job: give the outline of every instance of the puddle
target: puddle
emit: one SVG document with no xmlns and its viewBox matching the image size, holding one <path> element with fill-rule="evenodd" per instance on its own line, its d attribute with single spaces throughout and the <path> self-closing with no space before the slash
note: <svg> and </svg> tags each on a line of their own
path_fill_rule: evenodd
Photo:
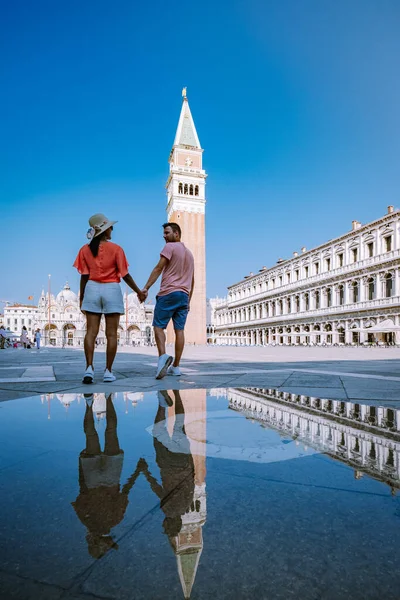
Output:
<svg viewBox="0 0 400 600">
<path fill-rule="evenodd" d="M 260 387 L 136 393 L 94 394 L 49 394 L 2 403 L 0 411 L 0 488 L 3 507 L 0 514 L 1 558 L 0 597 L 35 598 L 65 590 L 73 597 L 144 598 L 177 598 L 330 598 L 396 598 L 400 583 L 395 561 L 400 541 L 400 410 L 298 395 Z"/>
</svg>

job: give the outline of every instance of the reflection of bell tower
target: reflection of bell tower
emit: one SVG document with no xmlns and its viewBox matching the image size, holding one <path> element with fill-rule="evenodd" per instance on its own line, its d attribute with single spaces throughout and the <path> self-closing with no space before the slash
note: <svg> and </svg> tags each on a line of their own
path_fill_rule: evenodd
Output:
<svg viewBox="0 0 400 600">
<path fill-rule="evenodd" d="M 206 173 L 202 168 L 202 150 L 191 113 L 186 94 L 186 87 L 183 91 L 183 103 L 173 147 L 169 156 L 170 172 L 166 186 L 168 202 L 167 207 L 168 222 L 177 222 L 182 230 L 182 241 L 192 252 L 194 256 L 195 274 L 195 286 L 185 332 L 186 341 L 190 343 L 206 344 L 206 285 L 205 262 L 205 187 Z M 172 341 L 169 336 L 173 331 L 168 331 L 168 341 Z"/>
<path fill-rule="evenodd" d="M 188 511 L 182 516 L 182 528 L 177 537 L 169 538 L 177 559 L 177 567 L 185 599 L 189 599 L 194 583 L 203 547 L 203 541 L 202 528 L 206 520 L 206 486 L 205 482 L 206 470 L 206 455 L 205 451 L 206 441 L 206 390 L 184 390 L 180 392 L 185 412 L 185 430 L 188 437 L 191 441 L 191 452 L 193 457 L 195 473 L 195 490 L 192 504 Z M 173 407 L 168 411 L 173 413 Z"/>
</svg>

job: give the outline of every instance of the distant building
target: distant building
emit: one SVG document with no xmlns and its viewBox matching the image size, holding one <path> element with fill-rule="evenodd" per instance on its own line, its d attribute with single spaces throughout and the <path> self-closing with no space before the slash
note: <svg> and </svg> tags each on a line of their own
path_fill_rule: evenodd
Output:
<svg viewBox="0 0 400 600">
<path fill-rule="evenodd" d="M 311 250 L 303 248 L 289 259 L 279 259 L 274 267 L 262 267 L 257 274 L 252 273 L 228 288 L 227 298 L 210 300 L 214 313 L 212 318 L 213 324 L 212 343 L 234 345 L 255 345 L 278 344 L 286 345 L 315 344 L 400 343 L 400 211 L 389 205 L 387 214 L 365 226 L 354 220 L 350 231 Z"/>
<path fill-rule="evenodd" d="M 83 346 L 83 340 L 85 335 L 86 319 L 79 307 L 79 295 L 73 292 L 67 282 L 64 287 L 56 296 L 42 292 L 37 306 L 16 304 L 5 306 L 4 311 L 5 326 L 15 333 L 20 334 L 23 326 L 27 326 L 28 334 L 32 337 L 35 330 L 39 328 L 42 334 L 42 343 L 57 346 Z M 125 294 L 124 301 L 127 309 L 126 314 L 121 316 L 118 334 L 119 343 L 127 345 L 145 345 L 154 342 L 152 324 L 154 306 L 140 304 L 135 293 Z M 105 322 L 103 317 L 97 339 L 99 344 L 105 344 Z"/>
<path fill-rule="evenodd" d="M 24 304 L 15 303 L 13 304 L 6 304 L 4 308 L 3 324 L 5 328 L 19 335 L 21 334 L 23 325 L 25 326 L 30 334 L 37 319 L 38 311 L 37 306 Z"/>
</svg>

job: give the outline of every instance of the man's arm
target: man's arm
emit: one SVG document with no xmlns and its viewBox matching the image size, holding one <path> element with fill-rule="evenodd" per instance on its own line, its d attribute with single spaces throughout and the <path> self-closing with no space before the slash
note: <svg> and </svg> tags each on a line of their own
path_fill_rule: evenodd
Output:
<svg viewBox="0 0 400 600">
<path fill-rule="evenodd" d="M 89 275 L 88 274 L 86 275 L 81 275 L 80 282 L 80 308 L 81 308 L 84 296 L 84 293 L 86 285 L 89 279 Z"/>
<path fill-rule="evenodd" d="M 195 282 L 194 276 L 194 272 L 192 278 L 191 288 L 189 296 L 189 301 L 190 303 L 193 294 Z"/>
<path fill-rule="evenodd" d="M 158 263 L 154 268 L 147 282 L 142 291 L 147 293 L 151 286 L 155 283 L 165 267 L 167 265 L 168 261 L 164 256 L 161 256 L 159 261 Z"/>
<path fill-rule="evenodd" d="M 189 295 L 188 309 L 190 312 L 190 307 L 191 299 L 193 294 L 195 282 L 194 277 L 194 272 L 192 278 L 191 289 Z"/>
</svg>

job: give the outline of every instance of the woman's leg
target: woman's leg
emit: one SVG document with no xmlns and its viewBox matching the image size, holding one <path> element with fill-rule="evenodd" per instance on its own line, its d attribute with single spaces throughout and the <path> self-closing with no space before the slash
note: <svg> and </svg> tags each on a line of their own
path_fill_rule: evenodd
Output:
<svg viewBox="0 0 400 600">
<path fill-rule="evenodd" d="M 109 456 L 113 456 L 117 455 L 121 453 L 117 433 L 117 417 L 115 409 L 113 403 L 112 398 L 112 394 L 108 394 L 106 401 L 106 419 L 105 442 L 104 453 Z"/>
<path fill-rule="evenodd" d="M 117 349 L 117 334 L 119 323 L 120 317 L 120 313 L 114 313 L 105 315 L 106 325 L 106 336 L 107 340 L 106 357 L 106 367 L 111 373 L 113 363 L 116 355 Z"/>
<path fill-rule="evenodd" d="M 101 314 L 97 313 L 91 313 L 86 311 L 87 330 L 84 341 L 84 348 L 86 360 L 86 367 L 93 366 L 93 358 L 94 352 L 95 342 L 99 329 L 101 317 Z"/>
<path fill-rule="evenodd" d="M 100 455 L 101 451 L 99 439 L 98 434 L 95 428 L 94 418 L 93 411 L 93 406 L 86 405 L 86 409 L 84 419 L 84 430 L 86 438 L 86 447 L 82 454 L 93 456 Z"/>
</svg>

